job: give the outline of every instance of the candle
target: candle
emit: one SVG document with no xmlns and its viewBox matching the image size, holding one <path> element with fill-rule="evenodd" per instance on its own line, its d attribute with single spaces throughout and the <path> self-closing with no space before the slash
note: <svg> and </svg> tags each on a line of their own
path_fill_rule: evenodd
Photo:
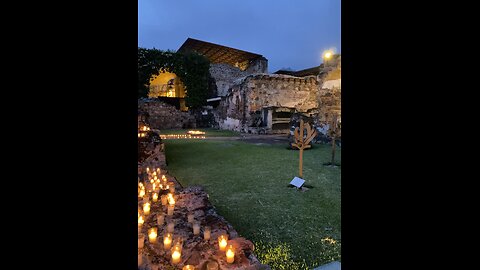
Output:
<svg viewBox="0 0 480 270">
<path fill-rule="evenodd" d="M 189 212 L 188 215 L 188 221 L 189 223 L 193 223 L 194 221 L 194 213 L 193 212 Z"/>
<path fill-rule="evenodd" d="M 139 268 L 141 264 L 142 266 L 143 258 L 142 254 L 140 251 L 138 254 L 138 266 Z"/>
<path fill-rule="evenodd" d="M 229 246 L 226 252 L 227 263 L 231 264 L 232 263 L 234 262 L 234 258 L 235 254 L 234 249 L 232 245 L 229 245 Z"/>
<path fill-rule="evenodd" d="M 204 230 L 204 240 L 209 240 L 211 235 L 211 228 L 208 226 L 206 226 Z"/>
<path fill-rule="evenodd" d="M 153 202 L 157 202 L 158 198 L 158 193 L 154 192 L 152 196 L 152 198 Z"/>
<path fill-rule="evenodd" d="M 164 213 L 158 213 L 157 216 L 157 225 L 162 226 L 164 223 Z"/>
<path fill-rule="evenodd" d="M 172 194 L 173 193 L 168 193 L 167 198 L 168 198 L 168 202 L 170 205 L 174 205 L 175 204 L 175 200 Z"/>
<path fill-rule="evenodd" d="M 149 195 L 147 192 L 143 197 L 143 201 L 144 203 L 149 202 Z"/>
<path fill-rule="evenodd" d="M 181 250 L 178 246 L 174 246 L 172 250 L 172 264 L 178 264 L 180 262 L 181 258 Z"/>
<path fill-rule="evenodd" d="M 142 197 L 143 198 L 145 194 L 145 190 L 144 189 L 140 189 L 138 196 L 138 197 Z"/>
<path fill-rule="evenodd" d="M 138 234 L 138 248 L 140 249 L 144 247 L 144 245 L 145 235 L 143 234 Z"/>
<path fill-rule="evenodd" d="M 147 167 L 146 170 L 147 173 L 149 173 L 149 167 Z"/>
<path fill-rule="evenodd" d="M 170 204 L 169 206 L 168 204 L 168 210 L 167 214 L 168 216 L 172 216 L 173 214 L 173 210 L 174 212 L 175 205 Z"/>
<path fill-rule="evenodd" d="M 170 233 L 168 233 L 164 235 L 164 241 L 163 239 L 164 246 L 164 250 L 167 250 L 171 248 L 172 238 L 172 234 Z"/>
<path fill-rule="evenodd" d="M 198 221 L 194 223 L 193 226 L 193 233 L 194 235 L 198 235 L 200 232 L 200 221 L 199 223 Z"/>
<path fill-rule="evenodd" d="M 182 270 L 195 270 L 194 266 L 190 265 L 187 265 L 183 267 Z"/>
<path fill-rule="evenodd" d="M 157 239 L 157 228 L 153 227 L 148 230 L 149 242 L 152 243 L 156 243 Z"/>
<path fill-rule="evenodd" d="M 173 233 L 174 232 L 174 228 L 175 224 L 173 220 L 169 220 L 169 221 L 167 225 L 167 232 Z"/>
<path fill-rule="evenodd" d="M 143 204 L 143 209 L 144 215 L 149 215 L 150 213 L 150 203 L 147 202 Z"/>
<path fill-rule="evenodd" d="M 170 193 L 174 194 L 172 193 L 175 193 L 175 186 L 173 182 L 169 182 L 168 184 L 170 192 Z"/>
<path fill-rule="evenodd" d="M 228 236 L 223 234 L 218 237 L 218 242 L 220 251 L 225 251 L 226 249 L 228 238 Z"/>
<path fill-rule="evenodd" d="M 165 195 L 161 195 L 161 203 L 162 205 L 166 205 L 167 203 L 167 196 Z"/>
<path fill-rule="evenodd" d="M 207 270 L 218 270 L 218 264 L 216 262 L 212 261 L 211 261 L 207 263 Z"/>
<path fill-rule="evenodd" d="M 138 218 L 138 231 L 140 232 L 142 228 L 142 226 L 144 223 L 143 215 L 142 217 L 141 214 Z"/>
</svg>

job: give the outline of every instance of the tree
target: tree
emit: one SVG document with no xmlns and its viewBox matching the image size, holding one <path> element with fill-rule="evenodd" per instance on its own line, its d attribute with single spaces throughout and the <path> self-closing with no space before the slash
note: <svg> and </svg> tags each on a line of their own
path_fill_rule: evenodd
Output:
<svg viewBox="0 0 480 270">
<path fill-rule="evenodd" d="M 149 49 L 138 47 L 138 97 L 148 97 L 150 78 L 155 75 L 159 75 L 160 72 L 171 72 L 176 74 L 184 84 L 186 91 L 186 105 L 194 109 L 204 105 L 209 94 L 209 71 L 210 63 L 207 58 L 194 52 L 181 53 L 170 51 L 163 51 L 155 49 Z"/>
<path fill-rule="evenodd" d="M 331 163 L 332 166 L 335 166 L 335 161 L 334 163 L 335 157 L 336 143 L 336 139 L 341 136 L 341 129 L 340 122 L 337 121 L 337 116 L 336 113 L 333 117 L 330 127 L 329 132 L 332 142 L 332 146 Z"/>
</svg>

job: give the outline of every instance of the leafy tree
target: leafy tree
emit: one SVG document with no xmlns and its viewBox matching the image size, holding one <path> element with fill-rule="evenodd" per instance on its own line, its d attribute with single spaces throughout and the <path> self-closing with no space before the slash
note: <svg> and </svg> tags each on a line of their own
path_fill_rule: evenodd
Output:
<svg viewBox="0 0 480 270">
<path fill-rule="evenodd" d="M 186 105 L 194 109 L 204 105 L 209 95 L 209 69 L 210 63 L 208 59 L 203 56 L 193 52 L 185 53 L 181 53 L 170 51 L 162 51 L 154 48 L 150 49 L 138 47 L 138 93 L 139 97 L 148 97 L 150 79 L 152 76 L 157 75 L 161 72 L 171 72 L 176 74 L 184 84 L 186 92 Z"/>
</svg>

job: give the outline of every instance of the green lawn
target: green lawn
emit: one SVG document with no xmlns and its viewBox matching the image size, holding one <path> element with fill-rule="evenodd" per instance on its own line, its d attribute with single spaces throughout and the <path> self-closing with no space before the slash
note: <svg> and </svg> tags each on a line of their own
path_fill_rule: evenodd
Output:
<svg viewBox="0 0 480 270">
<path fill-rule="evenodd" d="M 219 214 L 225 217 L 241 235 L 255 242 L 257 256 L 274 269 L 309 269 L 336 260 L 340 260 L 341 234 L 340 200 L 341 196 L 340 168 L 325 167 L 321 164 L 329 162 L 331 148 L 327 145 L 315 145 L 313 149 L 304 151 L 304 178 L 312 188 L 304 193 L 288 187 L 288 183 L 298 174 L 298 151 L 287 150 L 285 145 L 258 145 L 237 141 L 216 141 L 166 140 L 166 156 L 169 170 L 184 186 L 193 185 L 203 185 Z M 342 155 L 337 151 L 337 163 Z"/>
<path fill-rule="evenodd" d="M 209 128 L 201 128 L 197 129 L 190 129 L 192 130 L 198 130 L 206 132 L 205 136 L 212 137 L 224 137 L 239 136 L 239 133 L 235 131 L 225 130 L 221 130 Z M 164 135 L 171 134 L 186 134 L 186 133 L 189 129 L 169 129 L 167 130 L 162 130 L 161 129 L 160 134 Z"/>
</svg>

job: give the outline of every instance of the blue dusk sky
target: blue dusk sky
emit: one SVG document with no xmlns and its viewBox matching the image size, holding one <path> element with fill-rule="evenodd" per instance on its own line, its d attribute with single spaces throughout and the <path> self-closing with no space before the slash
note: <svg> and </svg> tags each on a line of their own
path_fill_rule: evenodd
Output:
<svg viewBox="0 0 480 270">
<path fill-rule="evenodd" d="M 299 70 L 317 66 L 322 63 L 322 51 L 333 48 L 337 54 L 341 52 L 341 0 L 186 0 L 138 0 L 138 47 L 153 48 L 164 50 L 177 50 L 188 37 L 226 46 L 263 55 L 268 59 L 269 72 L 274 72 L 280 69 L 289 68 L 295 70 Z"/>
</svg>

